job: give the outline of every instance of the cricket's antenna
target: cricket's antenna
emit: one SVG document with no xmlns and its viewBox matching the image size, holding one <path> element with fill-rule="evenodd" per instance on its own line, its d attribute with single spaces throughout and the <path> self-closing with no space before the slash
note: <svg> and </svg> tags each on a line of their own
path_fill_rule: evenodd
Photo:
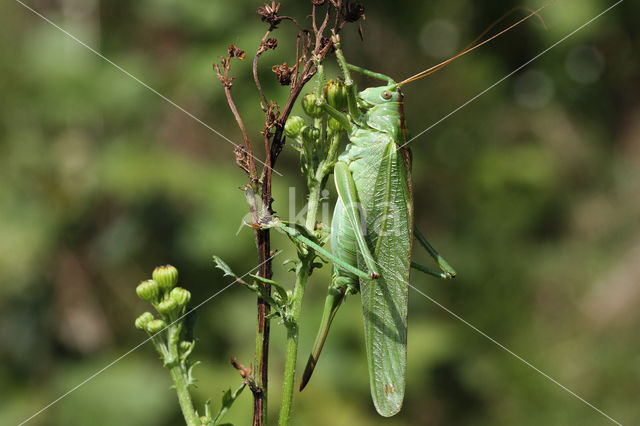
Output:
<svg viewBox="0 0 640 426">
<path fill-rule="evenodd" d="M 551 0 L 536 10 L 532 10 L 524 7 L 515 7 L 494 22 L 486 29 L 473 41 L 459 53 L 448 59 L 415 75 L 408 78 L 397 84 L 400 86 L 417 80 L 427 76 L 443 68 L 455 60 L 468 53 L 484 45 L 514 28 L 534 16 L 538 16 L 538 17 L 546 28 L 544 21 L 538 13 L 557 0 Z M 527 16 L 487 39 L 477 44 L 476 43 L 496 25 L 518 9 L 524 9 L 531 12 Z"/>
<path fill-rule="evenodd" d="M 545 29 L 548 29 L 546 24 L 543 18 L 538 12 L 551 3 L 550 1 L 548 4 L 544 5 L 541 9 L 537 10 L 532 9 L 525 6 L 517 6 L 513 8 L 507 12 L 497 19 L 492 23 L 480 34 L 470 43 L 466 47 L 461 50 L 464 51 L 472 47 L 476 43 L 480 40 L 492 29 L 498 24 L 508 17 L 514 13 L 519 10 L 523 10 L 529 13 L 529 16 L 523 19 L 527 19 L 534 16 L 538 17 Z"/>
</svg>

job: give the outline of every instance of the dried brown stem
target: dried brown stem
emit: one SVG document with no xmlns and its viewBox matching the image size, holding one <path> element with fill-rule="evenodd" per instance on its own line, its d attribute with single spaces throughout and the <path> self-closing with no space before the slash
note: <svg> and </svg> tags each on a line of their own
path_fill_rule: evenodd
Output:
<svg viewBox="0 0 640 426">
<path fill-rule="evenodd" d="M 231 95 L 232 80 L 228 76 L 232 57 L 244 58 L 244 53 L 237 54 L 237 48 L 230 46 L 227 58 L 222 60 L 223 72 L 220 71 L 220 66 L 216 64 L 217 77 L 222 82 L 227 100 L 230 108 L 242 133 L 245 145 L 243 149 L 236 148 L 236 163 L 249 175 L 250 185 L 244 190 L 250 206 L 250 210 L 253 222 L 258 223 L 260 219 L 258 203 L 255 196 L 260 187 L 251 144 L 246 129 Z M 254 397 L 254 425 L 260 426 L 264 424 L 266 401 L 269 332 L 269 324 L 265 317 L 269 312 L 269 306 L 262 298 L 258 298 L 258 328 L 257 333 L 262 336 L 262 345 L 256 352 L 259 373 L 257 380 L 253 380 L 252 392 Z M 258 250 L 259 269 L 258 274 L 266 278 L 271 278 L 271 264 L 269 260 L 270 248 L 270 240 L 269 231 L 255 228 L 254 235 L 256 246 Z M 269 286 L 265 286 L 269 292 Z"/>
<path fill-rule="evenodd" d="M 227 57 L 222 60 L 224 73 L 221 73 L 219 64 L 215 64 L 216 75 L 223 85 L 224 90 L 227 101 L 242 134 L 244 143 L 244 149 L 247 155 L 243 156 L 243 162 L 238 161 L 240 153 L 236 151 L 236 160 L 239 166 L 245 170 L 249 175 L 253 183 L 257 180 L 257 172 L 255 164 L 253 152 L 250 140 L 242 119 L 234 103 L 231 93 L 232 82 L 233 78 L 229 78 L 229 72 L 232 57 L 244 58 L 244 52 L 230 44 Z"/>
<path fill-rule="evenodd" d="M 266 49 L 265 43 L 269 35 L 273 29 L 273 25 L 265 34 L 262 39 L 259 47 L 254 57 L 253 61 L 252 70 L 255 84 L 260 94 L 263 103 L 262 108 L 265 113 L 268 103 L 259 80 L 257 68 L 258 64 L 258 59 Z"/>
</svg>

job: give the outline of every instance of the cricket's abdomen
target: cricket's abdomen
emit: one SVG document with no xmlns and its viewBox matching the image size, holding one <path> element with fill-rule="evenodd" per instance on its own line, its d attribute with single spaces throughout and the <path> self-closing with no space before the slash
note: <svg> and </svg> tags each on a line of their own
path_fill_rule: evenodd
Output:
<svg viewBox="0 0 640 426">
<path fill-rule="evenodd" d="M 350 140 L 351 146 L 345 155 L 348 159 L 362 207 L 366 232 L 365 238 L 380 272 L 378 280 L 360 280 L 367 352 L 372 395 L 377 411 L 384 416 L 391 416 L 400 411 L 404 395 L 406 367 L 408 288 L 412 240 L 413 219 L 408 167 L 392 134 L 368 129 L 355 131 Z M 366 268 L 361 256 L 358 264 L 360 269 Z"/>
</svg>

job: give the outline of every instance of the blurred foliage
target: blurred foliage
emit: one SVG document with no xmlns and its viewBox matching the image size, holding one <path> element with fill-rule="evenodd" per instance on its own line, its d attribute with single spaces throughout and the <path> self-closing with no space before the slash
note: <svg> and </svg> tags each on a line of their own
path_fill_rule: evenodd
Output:
<svg viewBox="0 0 640 426">
<path fill-rule="evenodd" d="M 415 274 L 412 284 L 624 424 L 637 422 L 640 385 L 639 341 L 640 201 L 639 2 L 624 2 L 440 124 L 430 126 L 613 3 L 605 0 L 557 1 L 543 13 L 548 30 L 535 19 L 427 79 L 405 86 L 405 113 L 413 134 L 430 129 L 413 142 L 416 221 L 460 274 L 451 284 Z M 228 284 L 212 266 L 211 253 L 223 255 L 237 272 L 247 271 L 257 263 L 251 231 L 236 233 L 247 210 L 239 188 L 247 179 L 233 163 L 232 145 L 15 2 L 7 3 L 0 18 L 5 37 L 0 38 L 0 182 L 0 395 L 0 424 L 18 424 L 142 341 L 132 322 L 145 308 L 135 297 L 135 287 L 157 264 L 174 263 L 197 304 Z M 377 417 L 370 401 L 358 298 L 353 296 L 339 314 L 312 384 L 295 398 L 294 424 L 477 425 L 606 424 L 608 420 L 416 292 L 411 291 L 408 390 L 403 412 L 390 420 Z M 28 4 L 233 141 L 241 139 L 211 66 L 232 42 L 252 55 L 264 30 L 253 1 L 156 1 L 32 0 Z M 344 32 L 343 45 L 348 61 L 401 79 L 432 65 L 466 45 L 490 23 L 520 1 L 481 2 L 436 0 L 428 2 L 367 2 L 363 43 L 352 25 Z M 147 344 L 124 358 L 29 422 L 35 425 L 179 424 L 181 416 L 167 376 Z M 199 308 L 197 374 L 197 405 L 241 381 L 228 362 L 230 355 L 250 364 L 254 347 L 255 299 L 236 285 Z M 262 118 L 248 60 L 234 65 L 236 103 L 256 141 Z M 292 207 L 288 187 L 303 188 L 295 151 L 288 149 L 279 161 L 274 184 L 275 209 L 285 217 Z M 330 272 L 326 267 L 310 281 L 302 329 L 301 360 L 307 359 Z M 287 96 L 270 70 L 272 64 L 293 61 L 294 30 L 283 23 L 278 31 L 279 48 L 261 59 L 264 89 L 283 100 Z M 274 323 L 269 404 L 272 418 L 276 415 L 283 360 L 283 329 Z M 250 423 L 252 398 L 245 392 L 226 419 L 241 425 Z M 281 11 L 304 20 L 310 11 L 307 2 L 285 2 Z M 277 266 L 278 281 L 285 282 L 287 271 Z M 275 236 L 274 247 L 287 247 L 281 236 Z M 305 195 L 297 189 L 298 209 Z"/>
</svg>

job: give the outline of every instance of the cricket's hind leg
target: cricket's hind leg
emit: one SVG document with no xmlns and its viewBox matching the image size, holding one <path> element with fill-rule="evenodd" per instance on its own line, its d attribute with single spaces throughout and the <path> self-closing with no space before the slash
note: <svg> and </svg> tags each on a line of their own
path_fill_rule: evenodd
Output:
<svg viewBox="0 0 640 426">
<path fill-rule="evenodd" d="M 424 273 L 440 278 L 447 279 L 451 279 L 456 276 L 456 272 L 449 264 L 430 244 L 419 230 L 414 225 L 414 234 L 419 242 L 427 251 L 430 255 L 438 264 L 440 271 L 437 271 L 431 268 L 424 266 L 412 261 L 411 263 L 411 267 Z"/>
<path fill-rule="evenodd" d="M 333 320 L 346 295 L 357 293 L 357 277 L 355 280 L 351 277 L 345 277 L 336 274 L 335 273 L 326 298 L 320 327 L 315 342 L 304 371 L 299 389 L 302 391 L 309 381 L 314 370 L 323 347 Z"/>
</svg>

